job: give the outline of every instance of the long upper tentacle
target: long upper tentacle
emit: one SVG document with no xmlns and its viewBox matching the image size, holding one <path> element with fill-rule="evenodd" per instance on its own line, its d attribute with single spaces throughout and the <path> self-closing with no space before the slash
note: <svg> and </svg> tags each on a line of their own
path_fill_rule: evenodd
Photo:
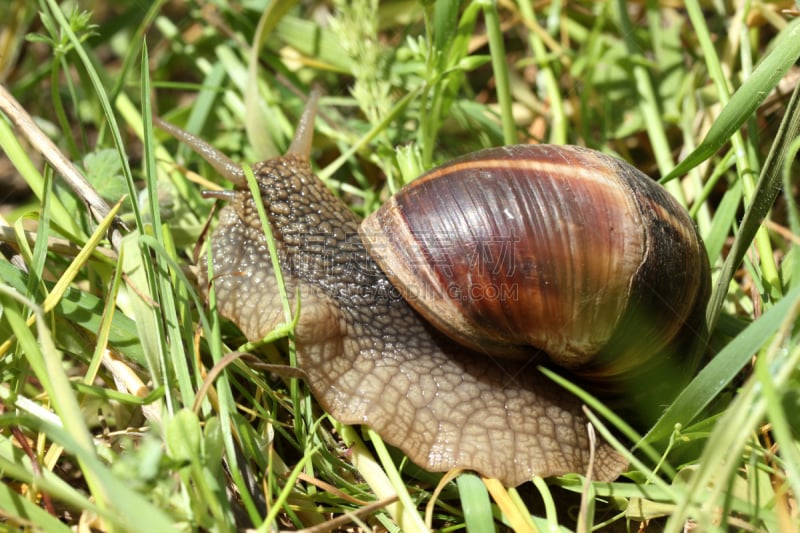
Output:
<svg viewBox="0 0 800 533">
<path fill-rule="evenodd" d="M 184 143 L 214 167 L 221 175 L 233 183 L 238 187 L 247 187 L 245 175 L 241 166 L 236 164 L 232 160 L 205 141 L 182 129 L 172 124 L 165 121 L 159 117 L 154 116 L 153 121 L 156 125 Z"/>
<path fill-rule="evenodd" d="M 287 155 L 292 154 L 308 159 L 310 155 L 313 138 L 314 124 L 320 94 L 318 90 L 313 90 L 310 95 L 303 113 L 296 128 L 293 140 L 287 152 Z"/>
</svg>

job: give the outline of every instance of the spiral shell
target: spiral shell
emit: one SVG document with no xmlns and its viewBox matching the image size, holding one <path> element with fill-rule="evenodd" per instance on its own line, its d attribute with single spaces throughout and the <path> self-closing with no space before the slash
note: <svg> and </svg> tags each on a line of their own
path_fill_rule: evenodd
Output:
<svg viewBox="0 0 800 533">
<path fill-rule="evenodd" d="M 629 164 L 592 150 L 571 146 L 521 145 L 479 151 L 452 161 L 425 174 L 396 194 L 362 223 L 361 234 L 371 254 L 406 300 L 436 327 L 461 344 L 481 352 L 511 357 L 530 357 L 544 351 L 557 365 L 592 375 L 594 379 L 613 380 L 632 373 L 662 352 L 707 302 L 710 272 L 704 247 L 687 213 L 663 188 Z"/>
</svg>

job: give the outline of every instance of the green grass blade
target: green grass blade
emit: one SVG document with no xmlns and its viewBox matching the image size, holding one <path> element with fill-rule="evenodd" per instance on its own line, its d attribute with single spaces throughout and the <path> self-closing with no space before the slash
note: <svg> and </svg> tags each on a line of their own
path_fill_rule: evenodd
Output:
<svg viewBox="0 0 800 533">
<path fill-rule="evenodd" d="M 16 133 L 5 120 L 0 120 L 0 147 L 11 162 L 16 170 L 22 177 L 38 198 L 44 198 L 45 179 L 31 160 L 26 150 L 22 145 Z M 69 212 L 58 198 L 52 197 L 51 215 L 55 223 L 69 234 L 77 236 L 83 233 L 79 226 L 75 217 Z"/>
<path fill-rule="evenodd" d="M 34 524 L 43 531 L 58 533 L 68 533 L 73 531 L 56 517 L 50 514 L 35 503 L 11 489 L 10 483 L 2 483 L 0 486 L 0 509 L 14 510 L 15 515 L 13 520 L 6 518 L 4 520 L 4 526 L 10 526 L 17 525 L 22 526 L 30 524 Z"/>
<path fill-rule="evenodd" d="M 489 532 L 494 530 L 494 519 L 489 494 L 485 485 L 477 475 L 470 473 L 462 473 L 456 480 L 463 511 L 467 531 L 471 533 Z"/>
<path fill-rule="evenodd" d="M 144 533 L 151 533 L 155 531 L 173 531 L 174 522 L 166 513 L 113 474 L 111 470 L 99 460 L 93 449 L 87 449 L 67 431 L 58 427 L 51 426 L 43 422 L 27 420 L 25 425 L 43 432 L 54 442 L 62 446 L 69 454 L 74 454 L 82 465 L 83 472 L 89 478 L 93 478 L 97 484 L 103 488 L 106 504 L 100 512 L 103 517 L 120 530 Z M 96 498 L 98 492 L 93 492 Z M 137 517 L 136 521 L 130 518 Z"/>
<path fill-rule="evenodd" d="M 498 103 L 501 113 L 501 123 L 503 127 L 504 143 L 508 145 L 516 144 L 518 140 L 514 118 L 512 112 L 511 97 L 504 41 L 497 12 L 497 6 L 494 0 L 483 1 L 483 12 L 488 34 L 490 51 L 495 78 Z"/>
<path fill-rule="evenodd" d="M 800 84 L 795 89 L 789 102 L 777 135 L 761 173 L 751 205 L 747 208 L 734 242 L 717 279 L 706 314 L 709 331 L 713 331 L 727 293 L 729 284 L 733 277 L 735 269 L 739 266 L 761 225 L 762 220 L 767 216 L 780 191 L 784 161 L 789 147 L 800 131 Z M 783 287 L 771 287 L 776 292 L 781 291 Z"/>
<path fill-rule="evenodd" d="M 753 73 L 732 96 L 729 102 L 720 113 L 702 142 L 661 181 L 665 182 L 685 174 L 719 150 L 731 137 L 752 115 L 800 56 L 800 19 L 795 19 L 788 24 L 775 39 L 770 53 L 762 60 Z"/>
<path fill-rule="evenodd" d="M 653 442 L 666 438 L 671 434 L 677 424 L 687 425 L 729 384 L 759 349 L 774 335 L 781 323 L 782 318 L 795 306 L 800 297 L 800 287 L 797 287 L 732 341 L 704 368 L 680 394 L 646 435 L 645 440 Z"/>
<path fill-rule="evenodd" d="M 103 311 L 103 300 L 89 293 L 71 287 L 66 289 L 53 310 L 58 316 L 81 317 L 80 326 L 89 331 L 97 331 L 100 327 Z M 145 363 L 134 322 L 121 313 L 115 313 L 112 322 L 109 333 L 109 342 L 129 359 L 140 365 Z M 0 262 L 0 279 L 23 295 L 25 291 L 25 281 L 24 274 L 6 262 Z M 52 287 L 52 283 L 48 283 L 47 287 Z"/>
</svg>

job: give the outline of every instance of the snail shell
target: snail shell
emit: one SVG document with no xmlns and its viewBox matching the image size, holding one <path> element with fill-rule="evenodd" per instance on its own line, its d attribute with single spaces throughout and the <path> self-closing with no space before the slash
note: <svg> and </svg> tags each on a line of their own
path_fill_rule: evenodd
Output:
<svg viewBox="0 0 800 533">
<path fill-rule="evenodd" d="M 539 351 L 560 347 L 554 357 L 576 356 L 562 364 L 584 372 L 618 373 L 632 365 L 612 363 L 616 351 L 638 336 L 621 333 L 616 318 L 647 324 L 656 342 L 639 342 L 642 349 L 664 344 L 684 324 L 686 303 L 674 307 L 672 289 L 692 292 L 695 310 L 703 305 L 707 261 L 688 217 L 662 190 L 646 185 L 615 185 L 611 175 L 629 171 L 631 182 L 647 180 L 626 165 L 594 152 L 570 147 L 515 147 L 477 153 L 433 171 L 402 191 L 364 224 L 313 174 L 308 161 L 314 105 L 308 106 L 288 154 L 252 166 L 274 236 L 288 294 L 300 294 L 301 311 L 295 331 L 298 365 L 305 372 L 310 389 L 325 410 L 343 423 L 369 425 L 385 440 L 403 450 L 411 460 L 430 471 L 472 469 L 514 487 L 534 477 L 586 471 L 590 462 L 590 445 L 581 403 L 538 372 Z M 240 167 L 202 141 L 160 120 L 159 125 L 192 147 L 235 184 L 236 189 L 216 196 L 229 201 L 209 242 L 213 277 L 206 276 L 206 257 L 199 262 L 199 283 L 204 293 L 215 287 L 219 313 L 236 323 L 249 340 L 261 339 L 284 319 L 263 231 Z M 480 309 L 456 318 L 463 304 L 444 303 L 433 283 L 456 284 L 458 294 L 469 294 L 473 284 L 453 281 L 443 264 L 454 274 L 499 272 L 485 283 L 535 282 L 533 288 L 520 288 L 519 298 L 494 301 L 482 297 Z M 612 480 L 626 467 L 626 460 L 602 440 L 595 449 L 593 479 Z M 478 243 L 496 242 L 513 242 L 513 269 L 480 259 L 478 272 L 469 268 Z M 651 244 L 661 234 L 680 240 L 675 253 L 686 251 L 699 256 L 686 262 Z M 416 239 L 424 235 L 442 239 L 466 228 L 467 236 L 455 238 L 468 251 L 455 253 L 450 246 Z M 660 318 L 672 322 L 667 333 L 635 315 L 658 306 Z M 518 240 L 528 233 L 543 242 L 545 252 L 518 252 Z M 650 293 L 647 284 L 670 274 L 673 266 L 681 280 Z M 480 333 L 464 347 L 452 341 L 468 334 L 455 332 L 455 323 Z M 365 249 L 365 241 L 388 274 L 420 312 L 410 306 Z M 654 199 L 626 198 L 625 187 L 652 195 Z M 422 315 L 440 307 L 447 314 L 431 319 L 447 336 Z M 501 317 L 497 327 L 477 328 L 491 316 Z M 623 234 L 622 225 L 657 227 Z M 508 308 L 524 300 L 526 309 L 516 316 Z M 436 293 L 433 303 L 420 303 L 419 296 Z M 529 329 L 519 338 L 510 333 L 519 325 Z M 595 332 L 583 333 L 588 323 L 601 325 Z M 389 230 L 392 217 L 404 222 Z M 552 340 L 542 331 L 555 327 Z M 564 235 L 554 231 L 558 228 L 572 228 Z M 574 314 L 563 307 L 578 304 Z M 467 183 L 457 186 L 463 171 Z M 409 283 L 418 274 L 425 281 Z M 642 266 L 652 258 L 659 264 Z"/>
<path fill-rule="evenodd" d="M 558 365 L 591 376 L 593 380 L 627 380 L 654 357 L 663 356 L 664 350 L 691 321 L 696 328 L 707 301 L 710 283 L 707 255 L 689 215 L 663 188 L 629 164 L 595 151 L 573 146 L 521 145 L 477 151 L 436 168 L 401 190 L 363 222 L 361 234 L 372 256 L 410 304 L 454 340 L 475 350 L 499 356 L 529 358 L 542 350 Z"/>
</svg>

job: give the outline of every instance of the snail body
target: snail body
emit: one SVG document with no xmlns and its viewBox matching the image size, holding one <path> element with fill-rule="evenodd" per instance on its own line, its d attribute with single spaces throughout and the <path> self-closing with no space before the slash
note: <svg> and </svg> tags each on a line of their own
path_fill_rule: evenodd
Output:
<svg viewBox="0 0 800 533">
<path fill-rule="evenodd" d="M 362 223 L 313 173 L 308 161 L 314 106 L 309 105 L 288 154 L 252 166 L 275 239 L 288 294 L 299 293 L 301 310 L 295 331 L 297 361 L 321 407 L 343 423 L 368 425 L 426 470 L 472 469 L 512 487 L 538 476 L 587 471 L 591 447 L 580 402 L 537 371 L 545 351 L 579 374 L 610 377 L 633 373 L 647 357 L 634 364 L 613 363 L 616 351 L 638 352 L 666 346 L 708 297 L 708 261 L 687 214 L 659 188 L 653 200 L 632 200 L 614 192 L 595 213 L 571 201 L 607 189 L 606 176 L 633 168 L 590 150 L 567 147 L 514 147 L 473 154 L 423 176 Z M 248 339 L 259 340 L 284 320 L 262 226 L 240 168 L 199 139 L 159 120 L 159 125 L 195 149 L 235 184 L 209 244 L 219 313 L 236 323 Z M 521 243 L 526 231 L 510 231 L 513 222 L 533 220 L 539 207 L 554 213 L 552 221 L 575 225 L 573 233 L 553 245 L 545 262 Z M 664 332 L 648 325 L 649 341 L 631 344 L 634 337 L 604 324 L 603 320 L 631 319 L 666 296 L 670 298 L 663 316 L 678 324 Z M 620 231 L 619 224 L 634 213 L 639 236 L 609 240 L 622 246 L 625 253 L 593 247 L 583 264 L 560 269 L 550 266 L 589 245 L 591 233 Z M 644 265 L 649 257 L 669 269 L 680 261 L 670 259 L 673 253 L 690 253 L 694 259 L 681 263 L 680 282 L 670 282 L 650 295 L 629 295 L 659 278 Z M 609 444 L 597 443 L 592 478 L 611 481 L 627 464 Z M 578 283 L 568 304 L 584 308 L 575 318 L 602 323 L 597 333 L 569 337 L 580 328 L 568 314 L 552 312 L 568 283 Z M 544 327 L 561 326 L 554 342 L 540 332 L 514 337 L 510 332 L 548 315 L 555 315 Z M 653 233 L 664 232 L 679 242 L 673 250 L 652 252 Z M 537 201 L 528 184 L 566 192 L 553 202 Z M 504 299 L 469 293 L 474 286 L 501 288 L 503 284 L 511 288 Z M 466 228 L 469 232 L 461 252 L 439 241 Z M 547 299 L 538 311 L 533 305 L 515 317 L 508 307 L 538 297 Z M 488 211 L 469 205 L 436 205 L 462 193 Z M 691 303 L 674 306 L 672 291 L 692 291 Z M 545 239 L 550 221 L 522 223 Z M 198 263 L 201 290 L 209 291 L 205 257 Z M 482 304 L 458 318 L 462 304 L 477 300 Z M 629 278 L 615 285 L 605 278 L 621 271 Z M 477 328 L 491 316 L 499 322 L 495 329 Z M 477 244 L 507 246 L 505 256 L 492 248 L 478 248 Z M 472 279 L 472 285 L 452 281 L 460 273 Z M 427 219 L 428 209 L 445 214 L 437 221 Z M 424 189 L 440 180 L 444 187 L 425 194 Z M 482 180 L 508 173 L 492 186 Z M 458 306 L 439 296 L 456 294 Z M 513 268 L 495 260 L 511 256 Z M 564 218 L 565 204 L 578 218 Z M 461 175 L 471 175 L 462 188 L 457 185 Z M 465 334 L 453 326 L 460 322 L 468 327 Z M 441 310 L 441 318 L 423 316 Z M 614 294 L 609 303 L 603 291 Z M 573 242 L 575 234 L 588 238 Z"/>
</svg>

